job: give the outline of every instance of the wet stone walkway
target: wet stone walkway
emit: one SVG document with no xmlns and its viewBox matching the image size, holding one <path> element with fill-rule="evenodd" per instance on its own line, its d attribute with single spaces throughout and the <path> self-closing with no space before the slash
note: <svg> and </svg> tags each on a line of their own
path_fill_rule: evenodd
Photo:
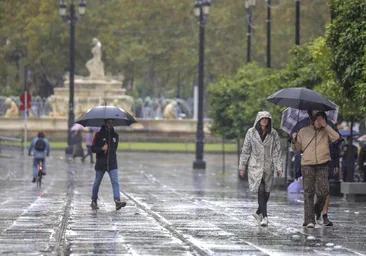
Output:
<svg viewBox="0 0 366 256">
<path fill-rule="evenodd" d="M 110 181 L 108 175 L 104 177 L 99 194 L 99 210 L 91 210 L 90 205 L 91 190 L 95 173 L 91 164 L 86 161 L 83 165 L 80 160 L 66 161 L 62 152 L 55 151 L 47 161 L 47 172 L 41 189 L 37 189 L 35 184 L 31 183 L 31 158 L 18 156 L 19 152 L 2 152 L 0 159 L 0 255 L 175 255 L 340 255 L 366 255 L 366 203 L 351 203 L 336 197 L 332 198 L 329 216 L 336 226 L 332 227 L 317 226 L 313 229 L 303 228 L 303 195 L 289 195 L 284 191 L 272 191 L 268 207 L 269 213 L 269 227 L 260 227 L 251 215 L 257 209 L 256 196 L 249 192 L 247 183 L 237 179 L 236 164 L 237 160 L 235 155 L 227 155 L 224 172 L 221 155 L 206 155 L 207 171 L 194 171 L 191 166 L 195 156 L 190 154 L 134 153 L 119 152 L 119 174 L 121 198 L 127 202 L 127 206 L 119 211 L 115 210 Z"/>
</svg>

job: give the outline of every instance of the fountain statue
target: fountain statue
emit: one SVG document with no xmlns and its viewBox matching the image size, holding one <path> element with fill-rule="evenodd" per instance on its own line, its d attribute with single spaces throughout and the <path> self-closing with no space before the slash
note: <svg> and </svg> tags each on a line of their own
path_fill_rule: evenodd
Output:
<svg viewBox="0 0 366 256">
<path fill-rule="evenodd" d="M 176 105 L 177 107 L 177 102 L 173 102 L 175 101 L 169 103 L 165 106 L 164 110 L 163 115 L 165 119 L 172 120 L 177 119 L 177 115 L 175 109 Z"/>
<path fill-rule="evenodd" d="M 102 55 L 101 46 L 102 46 L 100 42 L 97 38 L 93 38 L 92 42 L 93 42 L 94 47 L 92 49 L 93 58 L 89 60 L 86 64 L 87 69 L 89 70 L 90 74 L 89 78 L 92 79 L 104 79 L 105 75 L 104 74 L 104 64 L 101 59 Z"/>
<path fill-rule="evenodd" d="M 7 98 L 5 101 L 5 105 L 9 106 L 5 113 L 4 117 L 12 117 L 19 116 L 19 110 L 16 104 L 11 98 Z"/>
<path fill-rule="evenodd" d="M 77 117 L 94 106 L 107 104 L 121 107 L 125 110 L 132 114 L 133 97 L 126 95 L 126 90 L 122 86 L 124 78 L 121 74 L 116 78 L 109 75 L 105 75 L 104 68 L 104 64 L 102 60 L 102 44 L 97 38 L 93 38 L 92 42 L 93 46 L 91 51 L 93 56 L 91 59 L 86 62 L 86 67 L 90 73 L 88 77 L 86 77 L 75 75 L 74 82 L 74 106 L 75 116 Z M 67 116 L 69 93 L 69 85 L 70 83 L 68 75 L 65 75 L 64 88 L 54 88 L 54 94 L 49 97 L 48 102 L 52 109 L 50 116 L 55 117 L 63 117 Z"/>
</svg>

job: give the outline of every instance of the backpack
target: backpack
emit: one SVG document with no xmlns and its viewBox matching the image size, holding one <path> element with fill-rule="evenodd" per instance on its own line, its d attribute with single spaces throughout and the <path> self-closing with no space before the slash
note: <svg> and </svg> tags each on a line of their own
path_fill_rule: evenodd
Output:
<svg viewBox="0 0 366 256">
<path fill-rule="evenodd" d="M 45 151 L 46 147 L 46 141 L 45 143 L 44 139 L 40 138 L 36 141 L 35 146 L 35 150 L 38 151 Z"/>
</svg>

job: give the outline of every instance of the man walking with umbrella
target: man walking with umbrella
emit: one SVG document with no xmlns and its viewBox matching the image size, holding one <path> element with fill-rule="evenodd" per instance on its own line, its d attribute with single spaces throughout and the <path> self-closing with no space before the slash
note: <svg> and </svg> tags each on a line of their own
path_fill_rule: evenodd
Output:
<svg viewBox="0 0 366 256">
<path fill-rule="evenodd" d="M 97 202 L 99 189 L 102 179 L 106 171 L 109 174 L 111 181 L 116 209 L 116 211 L 127 205 L 125 204 L 127 203 L 120 200 L 120 193 L 118 179 L 118 174 L 117 157 L 116 152 L 118 148 L 119 136 L 114 130 L 113 126 L 128 126 L 136 122 L 133 116 L 121 108 L 113 106 L 97 106 L 90 109 L 80 116 L 77 121 L 80 125 L 93 127 L 102 125 L 100 131 L 95 134 L 92 144 L 92 152 L 96 154 L 96 162 L 95 166 L 96 174 L 92 192 L 92 200 L 91 205 L 92 209 L 99 209 Z"/>
<path fill-rule="evenodd" d="M 95 134 L 92 145 L 92 152 L 96 154 L 96 161 L 95 168 L 96 174 L 94 183 L 92 191 L 92 196 L 91 209 L 99 209 L 97 202 L 98 197 L 99 187 L 106 171 L 108 173 L 111 181 L 116 210 L 120 210 L 121 208 L 126 206 L 126 202 L 120 201 L 120 194 L 118 178 L 118 171 L 116 151 L 117 151 L 119 138 L 118 134 L 114 130 L 113 125 L 114 119 L 106 119 L 99 132 Z"/>
</svg>

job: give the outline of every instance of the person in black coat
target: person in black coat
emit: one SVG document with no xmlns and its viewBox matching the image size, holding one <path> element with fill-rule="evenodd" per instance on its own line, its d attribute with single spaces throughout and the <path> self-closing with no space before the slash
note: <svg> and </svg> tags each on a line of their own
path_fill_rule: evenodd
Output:
<svg viewBox="0 0 366 256">
<path fill-rule="evenodd" d="M 92 191 L 92 196 L 91 209 L 99 209 L 97 202 L 98 197 L 99 187 L 106 171 L 108 173 L 111 181 L 116 209 L 117 210 L 121 209 L 122 207 L 126 206 L 126 202 L 122 202 L 120 199 L 120 193 L 118 179 L 118 172 L 117 157 L 116 152 L 118 148 L 118 144 L 119 138 L 118 134 L 114 131 L 113 124 L 114 119 L 104 120 L 104 125 L 101 127 L 100 131 L 95 134 L 92 144 L 92 152 L 96 154 L 96 159 L 95 168 L 96 174 L 94 183 Z"/>
<path fill-rule="evenodd" d="M 364 144 L 361 149 L 360 152 L 358 161 L 360 162 L 358 164 L 360 169 L 363 173 L 364 177 L 363 179 L 363 182 L 366 182 L 366 144 Z"/>
</svg>

